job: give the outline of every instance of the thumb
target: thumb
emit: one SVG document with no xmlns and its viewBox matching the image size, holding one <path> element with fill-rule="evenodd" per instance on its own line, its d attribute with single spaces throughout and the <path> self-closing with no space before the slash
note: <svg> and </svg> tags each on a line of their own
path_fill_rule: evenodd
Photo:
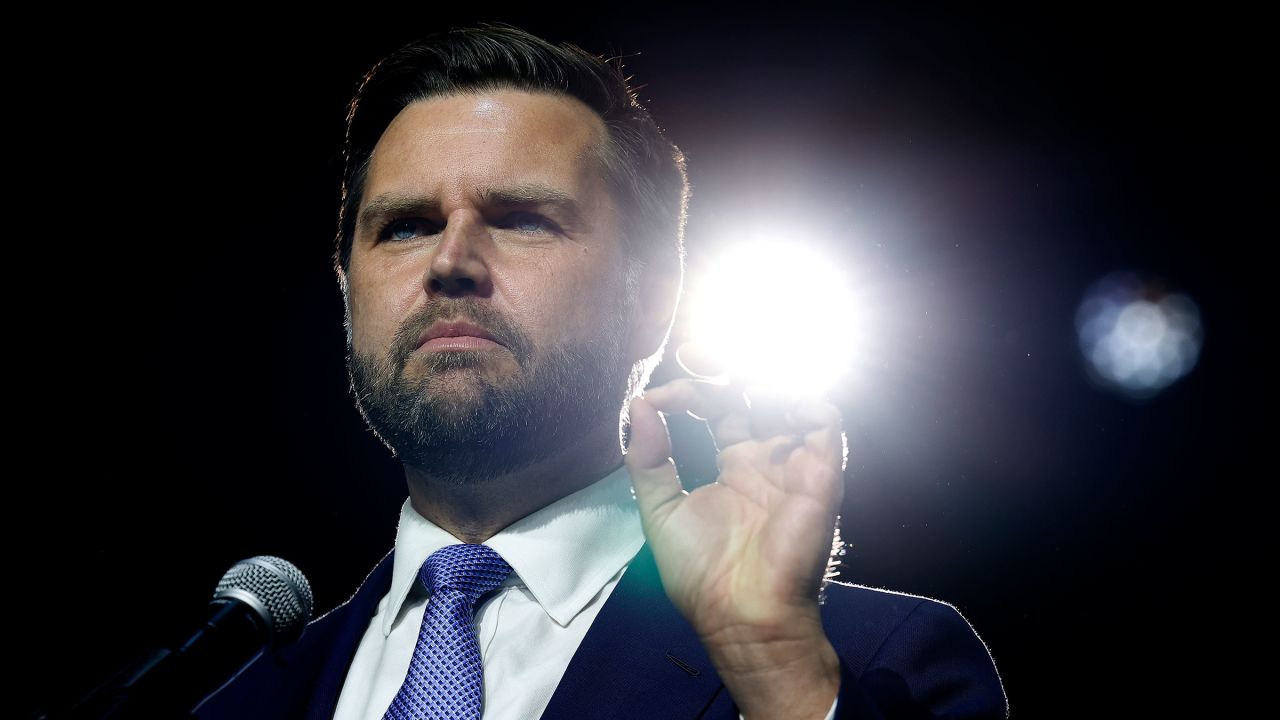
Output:
<svg viewBox="0 0 1280 720">
<path fill-rule="evenodd" d="M 644 525 L 651 528 L 655 520 L 660 522 L 685 495 L 671 457 L 671 443 L 665 422 L 657 410 L 642 398 L 634 398 L 629 406 L 630 428 L 630 437 L 624 461 L 631 477 L 636 498 Z"/>
</svg>

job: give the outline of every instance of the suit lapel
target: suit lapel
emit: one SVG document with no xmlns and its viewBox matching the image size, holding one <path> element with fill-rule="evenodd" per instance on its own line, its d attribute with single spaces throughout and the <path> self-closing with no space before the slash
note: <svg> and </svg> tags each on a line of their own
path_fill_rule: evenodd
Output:
<svg viewBox="0 0 1280 720">
<path fill-rule="evenodd" d="M 642 547 L 603 606 L 569 664 L 542 718 L 549 720 L 579 720 L 602 717 L 620 720 L 660 717 L 678 720 L 700 718 L 723 691 L 721 682 L 695 633 L 666 595 L 648 544 Z M 297 670 L 308 666 L 316 669 L 292 675 L 313 684 L 304 716 L 308 720 L 331 720 L 352 659 L 378 604 L 390 589 L 394 552 L 390 553 L 373 569 L 350 600 L 315 621 L 299 643 L 280 652 L 280 662 Z"/>
<path fill-rule="evenodd" d="M 700 718 L 723 686 L 695 633 L 668 598 L 660 581 L 652 553 L 647 542 L 636 556 L 603 606 L 573 657 L 543 716 L 544 720 L 577 720 L 596 717 L 624 718 Z"/>
<path fill-rule="evenodd" d="M 309 720 L 331 720 L 336 709 L 337 700 L 355 653 L 381 598 L 389 592 L 392 576 L 394 550 L 388 553 L 370 573 L 349 601 L 330 612 L 331 618 L 327 615 L 315 622 L 328 621 L 333 630 L 332 638 L 322 655 L 325 659 L 316 678 L 315 691 L 305 717 Z"/>
<path fill-rule="evenodd" d="M 349 600 L 308 624 L 298 642 L 261 656 L 199 706 L 193 715 L 200 720 L 240 720 L 247 717 L 286 718 L 290 720 L 329 720 L 333 716 L 339 692 L 344 684 L 347 670 L 379 601 L 389 590 L 392 571 L 392 554 L 388 553 L 375 567 Z"/>
</svg>

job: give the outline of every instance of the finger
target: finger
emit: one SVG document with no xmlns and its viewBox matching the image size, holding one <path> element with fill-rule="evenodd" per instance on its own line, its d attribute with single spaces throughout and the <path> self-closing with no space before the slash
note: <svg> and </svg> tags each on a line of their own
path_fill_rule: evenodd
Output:
<svg viewBox="0 0 1280 720">
<path fill-rule="evenodd" d="M 808 399 L 796 402 L 790 407 L 788 421 L 795 432 L 807 432 L 811 430 L 826 427 L 839 427 L 842 423 L 842 415 L 838 408 L 829 402 L 821 400 Z"/>
<path fill-rule="evenodd" d="M 685 413 L 707 422 L 713 438 L 718 449 L 723 449 L 733 444 L 751 439 L 751 421 L 746 401 L 739 388 L 729 385 L 685 378 L 675 380 L 646 392 L 643 399 L 660 411 L 671 413 Z"/>
<path fill-rule="evenodd" d="M 796 434 L 775 436 L 736 444 L 717 454 L 716 459 L 717 468 L 721 473 L 750 468 L 756 474 L 774 479 L 780 479 L 783 465 L 787 462 L 794 451 L 805 447 L 806 442 L 804 436 Z"/>
<path fill-rule="evenodd" d="M 751 437 L 748 409 L 740 388 L 698 379 L 680 378 L 645 392 L 644 399 L 663 413 L 685 413 L 707 422 L 719 448 Z"/>
<path fill-rule="evenodd" d="M 754 437 L 763 438 L 794 433 L 798 431 L 792 426 L 790 414 L 796 406 L 798 401 L 795 396 L 783 393 L 774 389 L 754 385 L 746 387 L 745 394 L 750 408 L 751 418 L 751 431 Z"/>
<path fill-rule="evenodd" d="M 801 461 L 787 464 L 782 484 L 788 494 L 809 496 L 819 503 L 831 514 L 838 512 L 844 494 L 844 481 L 842 472 L 828 464 L 814 461 L 806 462 Z"/>
<path fill-rule="evenodd" d="M 727 377 L 727 369 L 723 362 L 711 350 L 706 344 L 693 341 L 689 341 L 680 345 L 676 352 L 677 361 L 684 369 L 692 374 L 705 377 Z"/>
<path fill-rule="evenodd" d="M 660 411 L 670 413 L 680 412 L 689 414 L 698 419 L 711 420 L 732 412 L 745 410 L 747 405 L 740 389 L 728 384 L 692 378 L 680 378 L 644 392 L 644 400 Z"/>
<path fill-rule="evenodd" d="M 784 460 L 778 460 L 781 445 L 797 446 L 793 438 L 775 438 L 768 441 L 754 441 L 735 444 L 718 454 L 716 460 L 719 473 L 716 481 L 741 494 L 760 507 L 766 509 L 770 508 L 784 492 Z"/>
<path fill-rule="evenodd" d="M 803 446 L 803 455 L 794 457 L 795 466 L 813 468 L 813 472 L 825 476 L 829 473 L 824 468 L 838 476 L 841 495 L 843 490 L 843 472 L 847 464 L 847 443 L 842 427 L 842 415 L 836 406 L 820 398 L 784 395 L 764 388 L 749 388 L 747 392 L 752 404 L 752 431 L 758 437 L 791 438 L 791 443 L 781 442 L 772 447 L 770 463 L 787 462 L 790 469 L 795 451 Z M 810 480 L 809 476 L 783 481 L 777 473 L 767 476 L 788 492 L 798 492 L 816 497 L 825 497 L 833 492 L 827 479 Z"/>
<path fill-rule="evenodd" d="M 847 444 L 842 425 L 843 421 L 840 411 L 833 404 L 823 401 L 808 401 L 796 405 L 788 414 L 788 421 L 794 432 L 804 433 L 806 446 L 820 461 L 842 472 L 847 465 Z"/>
<path fill-rule="evenodd" d="M 842 426 L 843 419 L 840 410 L 833 404 L 820 398 L 790 395 L 767 388 L 753 386 L 747 389 L 746 394 L 751 405 L 752 419 L 752 432 L 757 438 L 778 435 L 799 435 L 804 437 L 811 451 L 824 462 L 843 470 L 846 462 L 846 446 Z"/>
<path fill-rule="evenodd" d="M 657 410 L 642 398 L 635 398 L 629 403 L 630 437 L 624 461 L 631 478 L 642 521 L 646 527 L 652 527 L 663 519 L 685 495 L 672 460 L 670 439 L 665 423 Z"/>
<path fill-rule="evenodd" d="M 804 436 L 806 449 L 818 461 L 841 472 L 847 467 L 847 440 L 843 431 L 837 426 L 830 426 L 809 432 Z"/>
</svg>

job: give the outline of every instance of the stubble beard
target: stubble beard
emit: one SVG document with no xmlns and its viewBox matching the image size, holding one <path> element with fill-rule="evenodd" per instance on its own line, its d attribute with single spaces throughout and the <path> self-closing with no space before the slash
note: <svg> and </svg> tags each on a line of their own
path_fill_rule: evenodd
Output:
<svg viewBox="0 0 1280 720">
<path fill-rule="evenodd" d="M 357 407 L 373 432 L 402 462 L 443 481 L 457 484 L 482 482 L 515 472 L 545 460 L 588 434 L 600 433 L 603 422 L 615 434 L 635 376 L 624 347 L 626 305 L 619 299 L 599 332 L 591 340 L 536 349 L 521 331 L 490 307 L 466 300 L 432 304 L 400 327 L 385 358 L 354 352 L 348 315 L 348 372 Z M 511 354 L 519 371 L 498 376 L 492 370 L 503 362 L 494 355 L 505 351 L 416 351 L 417 339 L 435 320 L 463 318 L 488 330 Z"/>
</svg>

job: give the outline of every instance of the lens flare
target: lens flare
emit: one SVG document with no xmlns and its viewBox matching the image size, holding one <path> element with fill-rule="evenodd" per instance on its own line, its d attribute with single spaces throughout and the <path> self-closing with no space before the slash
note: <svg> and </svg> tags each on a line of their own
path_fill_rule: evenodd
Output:
<svg viewBox="0 0 1280 720">
<path fill-rule="evenodd" d="M 1094 284 L 1086 294 L 1077 312 L 1077 328 L 1081 350 L 1091 379 L 1099 386 L 1135 398 L 1150 398 L 1190 371 L 1196 363 L 1202 341 L 1200 318 L 1196 304 L 1184 294 L 1164 290 L 1162 284 L 1143 280 L 1134 274 L 1112 274 Z"/>
<path fill-rule="evenodd" d="M 691 336 L 736 380 L 777 391 L 821 395 L 846 375 L 858 345 L 860 325 L 849 281 L 838 269 L 839 264 L 815 249 L 798 244 L 754 240 L 731 247 L 701 278 L 694 279 L 689 296 Z"/>
</svg>

